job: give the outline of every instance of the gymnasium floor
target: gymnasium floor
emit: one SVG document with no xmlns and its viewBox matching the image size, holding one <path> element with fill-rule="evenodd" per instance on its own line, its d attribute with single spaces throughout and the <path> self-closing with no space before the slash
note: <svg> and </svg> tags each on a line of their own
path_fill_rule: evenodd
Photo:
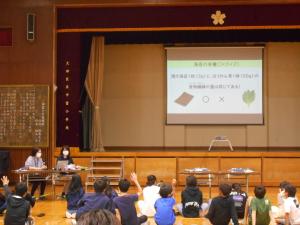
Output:
<svg viewBox="0 0 300 225">
<path fill-rule="evenodd" d="M 32 214 L 35 219 L 37 225 L 70 225 L 70 219 L 65 219 L 66 201 L 64 200 L 53 200 L 50 195 L 46 200 L 38 201 L 32 211 Z M 204 218 L 184 218 L 181 216 L 176 216 L 176 225 L 208 225 L 210 224 L 208 220 Z M 267 195 L 273 204 L 276 204 L 276 197 L 278 188 L 267 188 Z M 180 202 L 180 193 L 182 188 L 177 188 L 175 197 L 177 202 Z M 208 190 L 205 188 L 201 188 L 205 199 L 209 198 L 208 197 Z M 212 192 L 212 196 L 217 196 L 218 192 L 217 188 L 213 188 Z M 0 225 L 4 224 L 3 221 L 3 215 L 0 218 Z M 152 217 L 150 220 L 150 225 L 155 225 Z M 248 189 L 250 190 L 250 196 L 254 192 L 252 187 Z M 43 212 L 46 216 L 39 217 L 37 216 Z M 50 187 L 46 190 L 50 193 Z M 134 189 L 132 188 L 131 192 L 134 193 Z"/>
</svg>

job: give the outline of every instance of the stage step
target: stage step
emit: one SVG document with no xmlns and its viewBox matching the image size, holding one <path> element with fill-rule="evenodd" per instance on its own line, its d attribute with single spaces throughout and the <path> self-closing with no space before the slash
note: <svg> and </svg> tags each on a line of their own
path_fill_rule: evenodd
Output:
<svg viewBox="0 0 300 225">
<path fill-rule="evenodd" d="M 90 169 L 95 170 L 120 170 L 123 168 L 110 166 L 106 167 L 102 166 L 100 167 L 93 167 Z"/>
<path fill-rule="evenodd" d="M 110 185 L 114 186 L 118 184 L 120 179 L 123 178 L 123 174 L 124 166 L 123 159 L 118 158 L 114 158 L 104 159 L 97 157 L 92 157 L 91 160 L 90 172 L 87 176 L 86 189 L 87 192 L 88 187 L 93 185 L 95 180 L 97 180 L 103 177 L 107 177 L 110 181 Z"/>
<path fill-rule="evenodd" d="M 118 186 L 119 181 L 110 181 L 110 185 L 113 186 Z M 88 185 L 89 186 L 93 186 L 94 184 L 94 182 L 89 182 L 91 181 L 85 183 L 87 188 Z"/>
<path fill-rule="evenodd" d="M 98 162 L 105 163 L 122 163 L 123 161 L 124 160 L 114 159 L 92 159 L 91 162 L 93 163 L 97 162 L 96 163 Z"/>
<path fill-rule="evenodd" d="M 121 178 L 119 174 L 91 174 L 86 176 L 88 177 L 86 178 L 97 178 L 97 179 L 99 178 L 106 177 L 110 179 L 113 178 Z"/>
</svg>

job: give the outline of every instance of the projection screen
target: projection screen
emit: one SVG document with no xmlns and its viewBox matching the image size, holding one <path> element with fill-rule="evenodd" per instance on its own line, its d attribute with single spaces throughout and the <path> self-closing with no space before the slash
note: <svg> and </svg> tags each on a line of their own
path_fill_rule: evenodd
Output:
<svg viewBox="0 0 300 225">
<path fill-rule="evenodd" d="M 166 48 L 167 54 L 167 124 L 263 124 L 263 46 L 255 47 L 170 47 Z"/>
</svg>

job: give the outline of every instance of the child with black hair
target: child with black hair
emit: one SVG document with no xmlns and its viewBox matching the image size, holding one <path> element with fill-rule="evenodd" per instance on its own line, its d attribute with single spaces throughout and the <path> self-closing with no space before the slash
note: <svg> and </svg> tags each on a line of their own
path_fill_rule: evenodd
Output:
<svg viewBox="0 0 300 225">
<path fill-rule="evenodd" d="M 241 186 L 239 183 L 236 183 L 232 184 L 232 190 L 230 194 L 231 198 L 233 199 L 234 203 L 238 218 L 240 219 L 244 218 L 246 202 L 248 197 L 247 195 L 248 194 L 243 191 L 242 192 Z"/>
<path fill-rule="evenodd" d="M 205 217 L 209 219 L 210 222 L 214 225 L 228 225 L 231 218 L 234 225 L 239 225 L 237 215 L 235 208 L 233 199 L 230 196 L 231 188 L 232 187 L 228 184 L 223 183 L 219 185 L 219 196 L 212 199 L 212 201 L 208 212 Z"/>
<path fill-rule="evenodd" d="M 155 175 L 149 175 L 148 177 L 147 175 L 147 180 L 146 185 L 147 185 L 143 190 L 143 200 L 138 201 L 138 206 L 142 214 L 147 216 L 149 217 L 153 217 L 155 213 L 155 210 L 154 205 L 156 200 L 160 198 L 159 191 L 160 190 L 159 186 L 156 185 L 156 180 L 157 180 Z"/>
<path fill-rule="evenodd" d="M 71 181 L 68 188 L 66 196 L 67 202 L 67 206 L 66 217 L 69 218 L 75 218 L 78 207 L 78 203 L 82 198 L 84 195 L 84 190 L 82 184 L 81 177 L 77 174 L 73 174 L 75 175 L 72 175 Z"/>
<path fill-rule="evenodd" d="M 117 193 L 110 185 L 110 182 L 108 178 L 108 177 L 105 176 L 101 178 L 105 183 L 106 181 L 106 187 L 104 191 L 104 194 L 110 198 L 112 200 L 119 195 Z"/>
<path fill-rule="evenodd" d="M 286 198 L 284 202 L 285 223 L 285 225 L 299 225 L 300 223 L 300 208 L 298 200 L 296 197 L 296 187 L 290 184 L 287 184 L 285 187 L 285 196 Z"/>
<path fill-rule="evenodd" d="M 177 204 L 178 211 L 185 217 L 193 218 L 198 217 L 202 209 L 203 196 L 197 184 L 197 180 L 195 176 L 191 175 L 186 177 L 186 185 L 185 189 L 181 192 L 181 204 Z"/>
<path fill-rule="evenodd" d="M 3 212 L 6 210 L 7 206 L 7 202 L 6 199 L 4 195 L 0 193 L 0 215 L 4 213 Z M 22 198 L 28 201 L 30 204 L 32 209 L 34 207 L 36 200 L 35 198 L 30 195 L 32 194 L 26 193 L 24 197 Z"/>
<path fill-rule="evenodd" d="M 109 211 L 105 210 L 92 210 L 90 211 L 89 211 L 80 216 L 80 217 L 77 223 L 79 225 L 92 225 L 90 224 L 97 225 L 121 225 L 119 220 L 118 220 L 116 216 Z"/>
<path fill-rule="evenodd" d="M 288 181 L 282 181 L 279 185 L 279 193 L 277 195 L 278 206 L 279 208 L 283 208 L 284 202 L 284 201 L 286 198 L 285 191 L 285 187 L 290 184 Z"/>
<path fill-rule="evenodd" d="M 284 202 L 286 198 L 285 193 L 285 187 L 290 183 L 286 181 L 282 181 L 279 185 L 279 191 L 277 195 L 277 200 L 278 206 L 272 206 L 271 209 L 273 217 L 277 219 L 276 220 L 279 224 L 279 222 L 284 223 L 284 216 L 285 218 L 284 209 Z"/>
<path fill-rule="evenodd" d="M 271 202 L 265 197 L 266 191 L 265 187 L 263 185 L 259 185 L 255 187 L 254 192 L 255 196 L 251 201 L 250 205 L 252 214 L 250 218 L 249 219 L 249 224 L 260 225 L 269 225 L 272 219 L 271 204 Z"/>
<path fill-rule="evenodd" d="M 115 214 L 115 210 L 113 205 L 111 201 L 104 193 L 104 191 L 106 187 L 106 182 L 102 180 L 96 180 L 94 183 L 94 189 L 95 193 L 86 193 L 83 197 L 79 202 L 78 205 L 80 205 L 76 213 L 76 218 L 77 220 L 82 213 L 95 209 L 106 209 L 110 211 Z"/>
<path fill-rule="evenodd" d="M 174 178 L 172 181 L 172 186 L 169 184 L 164 183 L 160 185 L 159 195 L 160 193 L 161 198 L 156 201 L 154 206 L 156 210 L 156 213 L 154 217 L 157 225 L 172 225 L 174 224 L 176 219 L 175 216 L 173 208 L 176 202 L 173 196 L 175 192 L 175 189 L 176 181 Z"/>
<path fill-rule="evenodd" d="M 147 221 L 147 216 L 143 215 L 139 217 L 138 218 L 135 206 L 135 202 L 138 201 L 139 194 L 140 196 L 142 192 L 142 189 L 138 181 L 137 176 L 135 173 L 131 173 L 131 179 L 135 184 L 138 190 L 137 194 L 129 194 L 127 193 L 129 189 L 130 185 L 130 182 L 126 179 L 121 179 L 119 182 L 120 195 L 119 196 L 114 198 L 113 201 L 117 209 L 117 214 L 120 218 L 121 222 L 122 225 L 138 225 L 143 223 Z"/>
<path fill-rule="evenodd" d="M 15 188 L 15 194 L 11 194 L 8 186 L 9 182 L 8 178 L 4 175 L 1 179 L 4 188 L 7 201 L 7 206 L 6 213 L 4 221 L 4 225 L 28 225 L 33 224 L 33 219 L 30 215 L 30 203 L 26 200 L 24 198 L 27 192 L 27 187 L 26 183 L 21 182 L 16 185 Z"/>
</svg>

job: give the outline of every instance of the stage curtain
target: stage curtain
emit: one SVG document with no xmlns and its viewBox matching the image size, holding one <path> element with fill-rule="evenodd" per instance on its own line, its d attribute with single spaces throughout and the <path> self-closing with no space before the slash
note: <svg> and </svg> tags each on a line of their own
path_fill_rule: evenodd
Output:
<svg viewBox="0 0 300 225">
<path fill-rule="evenodd" d="M 89 98 L 92 104 L 92 120 L 91 135 L 91 139 L 90 143 L 91 151 L 104 151 L 102 139 L 101 125 L 101 113 L 102 93 L 102 89 L 104 70 L 104 37 L 98 36 L 100 37 L 93 37 L 90 55 L 88 68 L 85 81 L 85 87 Z"/>
<path fill-rule="evenodd" d="M 88 96 L 85 96 L 84 105 L 83 103 L 82 110 L 82 144 L 81 149 L 84 151 L 90 151 L 91 149 L 91 134 L 92 128 L 93 106 Z"/>
</svg>

